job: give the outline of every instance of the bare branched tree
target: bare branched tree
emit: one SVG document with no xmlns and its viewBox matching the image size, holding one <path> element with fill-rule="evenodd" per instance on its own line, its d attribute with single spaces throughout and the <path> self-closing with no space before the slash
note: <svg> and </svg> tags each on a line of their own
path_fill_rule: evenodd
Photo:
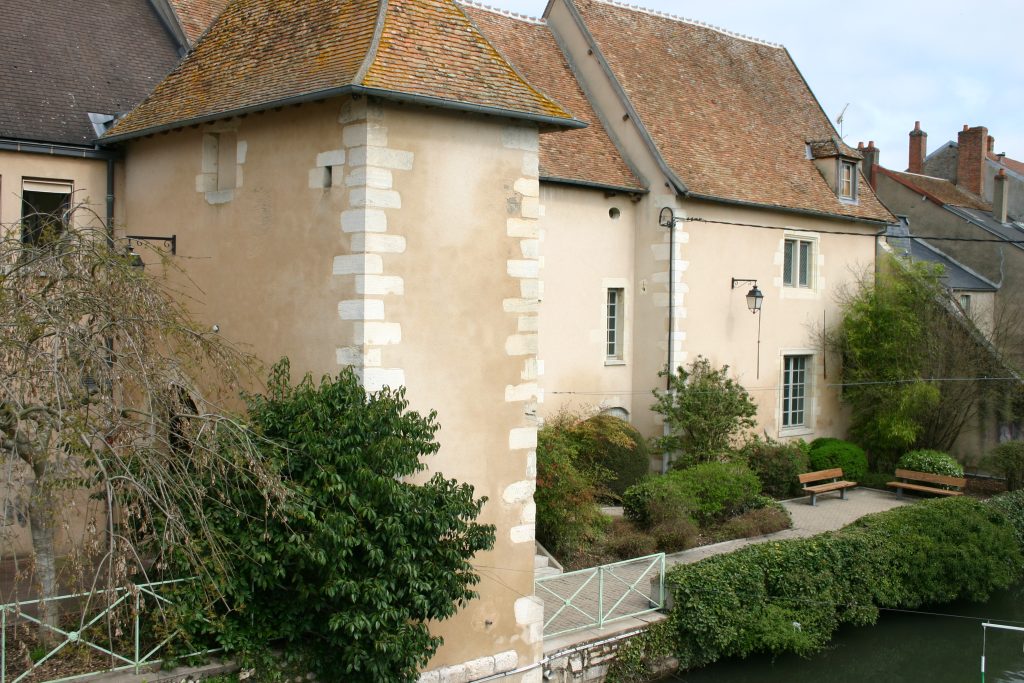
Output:
<svg viewBox="0 0 1024 683">
<path fill-rule="evenodd" d="M 63 589 L 109 590 L 146 577 L 169 551 L 187 559 L 198 575 L 224 572 L 235 549 L 227 539 L 190 536 L 208 529 L 193 522 L 219 503 L 200 483 L 224 473 L 265 493 L 270 511 L 285 492 L 277 476 L 262 463 L 257 437 L 218 404 L 252 377 L 253 361 L 214 333 L 197 326 L 166 281 L 141 270 L 105 230 L 59 225 L 25 240 L 20 226 L 0 226 L 0 450 L 5 462 L 3 559 L 31 578 L 34 591 L 43 598 L 41 637 L 48 641 L 59 614 L 53 603 L 46 603 Z M 18 526 L 19 520 L 30 528 L 27 536 Z M 204 547 L 202 558 L 191 549 Z"/>
</svg>

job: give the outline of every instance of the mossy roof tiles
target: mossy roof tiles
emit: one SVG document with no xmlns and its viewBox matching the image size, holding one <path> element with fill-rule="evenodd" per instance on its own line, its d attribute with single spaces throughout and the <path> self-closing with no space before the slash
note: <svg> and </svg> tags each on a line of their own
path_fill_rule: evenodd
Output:
<svg viewBox="0 0 1024 683">
<path fill-rule="evenodd" d="M 871 220 L 892 221 L 892 217 L 863 182 L 858 203 L 842 203 L 807 156 L 807 141 L 832 139 L 837 134 L 785 48 L 731 34 L 721 30 L 653 12 L 597 0 L 565 0 L 574 6 L 616 81 L 624 91 L 666 165 L 690 193 L 704 197 Z M 856 151 L 843 144 L 843 153 L 858 158 Z"/>
<path fill-rule="evenodd" d="M 940 205 L 958 206 L 986 211 L 991 211 L 991 205 L 978 196 L 964 190 L 949 180 L 923 175 L 905 172 L 897 172 L 879 166 L 879 171 L 897 182 Z"/>
<path fill-rule="evenodd" d="M 579 125 L 566 110 L 531 87 L 482 36 L 452 0 L 233 0 L 181 64 L 157 87 L 153 94 L 112 128 L 105 137 L 119 139 L 287 103 L 351 91 L 431 102 L 559 124 Z"/>
<path fill-rule="evenodd" d="M 228 3 L 230 0 L 168 0 L 190 45 L 194 45 Z"/>
<path fill-rule="evenodd" d="M 624 161 L 583 91 L 548 26 L 541 21 L 524 19 L 488 9 L 462 3 L 462 8 L 492 44 L 535 86 L 565 106 L 579 119 L 589 124 L 586 128 L 541 136 L 540 151 L 540 174 L 543 179 L 629 190 L 642 190 L 643 186 Z"/>
</svg>

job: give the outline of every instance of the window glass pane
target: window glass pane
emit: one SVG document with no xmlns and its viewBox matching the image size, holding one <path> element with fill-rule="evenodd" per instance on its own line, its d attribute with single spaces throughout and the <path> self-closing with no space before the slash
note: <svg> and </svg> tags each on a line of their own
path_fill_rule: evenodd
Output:
<svg viewBox="0 0 1024 683">
<path fill-rule="evenodd" d="M 623 291 L 619 289 L 608 289 L 607 294 L 606 319 L 606 357 L 614 359 L 622 359 L 622 299 Z"/>
<path fill-rule="evenodd" d="M 809 278 L 811 243 L 807 241 L 799 241 L 799 286 L 805 287 L 809 286 Z"/>
<path fill-rule="evenodd" d="M 796 241 L 787 239 L 784 244 L 784 264 L 783 273 L 784 285 L 789 286 L 794 286 L 794 278 L 793 278 Z"/>
<path fill-rule="evenodd" d="M 70 194 L 45 191 L 45 192 L 25 190 L 22 194 L 22 240 L 28 244 L 39 244 L 55 237 L 61 233 L 66 225 L 67 213 L 69 206 Z"/>
<path fill-rule="evenodd" d="M 802 426 L 806 424 L 805 416 L 806 410 L 808 356 L 785 356 L 784 363 L 782 401 L 782 427 Z"/>
</svg>

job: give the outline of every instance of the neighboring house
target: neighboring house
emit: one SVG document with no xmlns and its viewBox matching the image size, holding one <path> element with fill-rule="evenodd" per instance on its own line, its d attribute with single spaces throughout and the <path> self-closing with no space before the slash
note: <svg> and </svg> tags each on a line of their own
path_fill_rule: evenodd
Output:
<svg viewBox="0 0 1024 683">
<path fill-rule="evenodd" d="M 466 10 L 499 50 L 539 88 L 554 95 L 591 126 L 585 130 L 540 137 L 544 291 L 540 315 L 540 354 L 545 370 L 545 414 L 567 405 L 600 409 L 627 416 L 646 435 L 661 433 L 660 421 L 650 410 L 653 389 L 665 387 L 659 372 L 706 355 L 715 365 L 727 364 L 759 404 L 758 430 L 774 438 L 844 436 L 847 416 L 839 404 L 838 359 L 825 356 L 820 343 L 821 328 L 839 320 L 834 292 L 874 266 L 875 238 L 893 218 L 859 177 L 860 154 L 842 143 L 784 48 L 678 18 L 607 2 L 554 0 L 541 23 L 469 5 Z M 764 296 L 760 319 L 749 312 L 744 297 L 755 283 Z M 666 207 L 681 221 L 672 229 L 660 225 L 659 216 Z"/>
<path fill-rule="evenodd" d="M 115 116 L 129 111 L 173 68 L 185 46 L 178 42 L 147 0 L 114 0 L 105 3 L 70 0 L 49 0 L 45 3 L 11 0 L 4 5 L 4 19 L 0 24 L 0 55 L 3 95 L 0 99 L 0 224 L 13 227 L 25 221 L 24 237 L 28 240 L 36 239 L 43 223 L 61 224 L 70 219 L 68 209 L 76 205 L 82 208 L 73 219 L 85 224 L 109 216 L 114 195 L 115 153 L 98 147 L 95 142 Z"/>
<path fill-rule="evenodd" d="M 960 169 L 953 180 L 924 174 L 927 159 L 931 159 L 933 169 L 946 174 L 952 166 L 949 160 L 954 152 L 964 159 L 962 152 L 970 140 L 988 139 L 983 128 L 964 130 L 957 146 L 946 145 L 934 156 L 926 155 L 926 136 L 917 122 L 909 140 L 909 167 L 917 171 L 899 172 L 878 166 L 879 150 L 871 143 L 861 149 L 869 166 L 868 177 L 874 182 L 877 195 L 893 213 L 901 217 L 914 238 L 913 256 L 939 262 L 946 261 L 951 293 L 960 306 L 971 313 L 980 328 L 993 342 L 1013 368 L 1024 368 L 1024 352 L 1020 351 L 1024 333 L 1024 300 L 1020 293 L 1024 284 L 1024 227 L 1009 216 L 1005 200 L 1010 196 L 1012 179 L 1005 169 L 996 169 L 992 175 L 992 195 L 996 200 L 996 207 L 981 196 L 980 174 Z M 982 423 L 966 431 L 956 448 L 963 455 L 973 455 L 993 445 L 1002 427 Z M 973 287 L 980 282 L 990 284 L 994 289 Z M 954 275 L 957 269 L 971 276 L 966 278 Z M 926 256 L 927 252 L 942 255 L 939 259 Z"/>
</svg>

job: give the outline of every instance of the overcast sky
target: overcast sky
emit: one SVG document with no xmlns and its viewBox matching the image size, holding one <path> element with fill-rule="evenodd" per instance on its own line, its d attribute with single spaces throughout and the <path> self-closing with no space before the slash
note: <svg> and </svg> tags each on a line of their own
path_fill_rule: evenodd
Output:
<svg viewBox="0 0 1024 683">
<path fill-rule="evenodd" d="M 996 141 L 995 151 L 1024 161 L 1024 62 L 1014 44 L 1024 29 L 1024 0 L 928 0 L 861 0 L 853 4 L 818 0 L 633 0 L 633 4 L 712 24 L 727 30 L 785 45 L 833 123 L 848 103 L 841 134 L 850 145 L 873 140 L 881 150 L 881 164 L 899 171 L 907 168 L 908 134 L 917 119 L 928 136 L 928 152 L 955 138 L 965 124 L 986 126 Z M 547 0 L 489 0 L 484 4 L 536 17 L 542 16 Z"/>
</svg>

